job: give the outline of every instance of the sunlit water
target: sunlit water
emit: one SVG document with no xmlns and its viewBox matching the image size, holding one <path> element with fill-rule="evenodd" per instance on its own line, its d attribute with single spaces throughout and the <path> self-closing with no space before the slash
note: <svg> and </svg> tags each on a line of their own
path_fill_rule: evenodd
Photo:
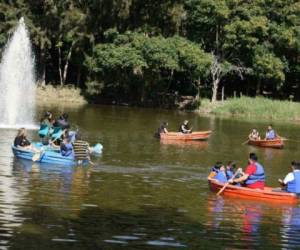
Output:
<svg viewBox="0 0 300 250">
<path fill-rule="evenodd" d="M 79 110 L 69 110 L 70 118 L 74 127 L 79 126 L 84 136 L 92 143 L 101 142 L 104 147 L 103 155 L 92 160 L 97 164 L 93 167 L 63 167 L 39 164 L 15 159 L 12 155 L 10 146 L 16 131 L 12 130 L 0 130 L 0 249 L 160 249 L 286 249 L 297 248 L 300 243 L 300 209 L 298 205 L 294 206 L 282 204 L 274 205 L 261 202 L 219 197 L 209 191 L 206 178 L 211 165 L 218 160 L 235 160 L 244 167 L 249 152 L 255 151 L 265 167 L 269 185 L 276 185 L 276 180 L 283 177 L 289 170 L 290 161 L 298 158 L 299 142 L 287 142 L 284 150 L 278 150 L 254 148 L 242 144 L 249 131 L 254 125 L 262 131 L 268 123 L 254 123 L 243 121 L 208 118 L 172 111 L 98 106 L 87 106 Z M 160 121 L 168 120 L 171 130 L 176 130 L 183 119 L 189 119 L 195 129 L 213 129 L 213 134 L 208 142 L 177 144 L 164 144 L 153 138 L 153 134 Z M 300 141 L 299 125 L 288 125 L 279 123 L 274 126 L 282 136 Z M 29 138 L 37 139 L 34 131 L 29 131 Z"/>
<path fill-rule="evenodd" d="M 2 55 L 0 67 L 0 118 L 1 116 L 0 125 L 1 128 L 17 128 L 21 126 L 23 127 L 34 128 L 35 102 L 35 93 L 36 88 L 35 83 L 35 75 L 34 62 L 29 35 L 24 22 L 24 18 L 21 18 L 12 36 L 9 40 Z"/>
</svg>

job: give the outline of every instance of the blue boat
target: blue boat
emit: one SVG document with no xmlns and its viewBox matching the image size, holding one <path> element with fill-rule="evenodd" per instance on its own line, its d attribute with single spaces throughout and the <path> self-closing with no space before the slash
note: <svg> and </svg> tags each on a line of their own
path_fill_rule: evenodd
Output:
<svg viewBox="0 0 300 250">
<path fill-rule="evenodd" d="M 74 158 L 73 156 L 62 156 L 60 152 L 50 150 L 46 150 L 42 152 L 41 153 L 39 159 L 35 161 L 38 162 L 43 163 L 56 164 L 70 166 L 77 165 L 78 163 Z M 35 153 L 31 151 L 22 149 L 23 148 L 18 148 L 13 145 L 12 146 L 12 150 L 14 154 L 17 158 L 25 159 L 27 160 L 34 161 L 32 160 L 33 156 L 37 153 Z M 88 161 L 84 161 L 83 164 L 88 163 Z"/>
<path fill-rule="evenodd" d="M 49 145 L 44 145 L 40 142 L 32 142 L 32 143 L 36 149 L 42 149 L 48 151 L 60 152 L 60 150 L 61 149 L 52 147 Z M 95 156 L 98 156 L 102 154 L 103 147 L 102 144 L 98 143 L 91 147 L 90 148 L 90 153 Z"/>
</svg>

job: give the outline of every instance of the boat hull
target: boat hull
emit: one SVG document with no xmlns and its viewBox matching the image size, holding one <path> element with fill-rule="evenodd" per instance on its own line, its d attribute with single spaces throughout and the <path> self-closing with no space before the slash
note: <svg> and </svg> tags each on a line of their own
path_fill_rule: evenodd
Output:
<svg viewBox="0 0 300 250">
<path fill-rule="evenodd" d="M 213 132 L 211 131 L 201 131 L 197 132 L 194 132 L 186 134 L 179 132 L 175 132 L 161 133 L 160 135 L 160 139 L 163 140 L 180 140 L 184 141 L 195 140 L 207 140 L 211 134 Z"/>
<path fill-rule="evenodd" d="M 259 147 L 263 147 L 274 148 L 282 149 L 284 146 L 284 144 L 282 139 L 276 139 L 272 140 L 250 140 L 249 139 L 248 144 L 251 145 Z"/>
<path fill-rule="evenodd" d="M 42 163 L 55 164 L 70 166 L 76 165 L 77 163 L 73 156 L 62 156 L 59 152 L 47 150 L 43 152 L 42 152 L 40 157 L 36 162 Z M 33 157 L 35 153 L 31 151 L 22 149 L 12 146 L 12 150 L 14 155 L 18 158 L 32 161 L 32 157 Z"/>
<path fill-rule="evenodd" d="M 294 204 L 298 202 L 298 199 L 296 195 L 292 193 L 283 192 L 277 191 L 277 192 L 272 190 L 274 189 L 270 187 L 265 187 L 264 190 L 256 189 L 252 189 L 244 187 L 237 186 L 229 184 L 224 190 L 222 193 L 223 195 L 252 200 L 259 200 L 269 202 L 288 204 Z M 215 180 L 208 180 L 210 189 L 214 192 L 217 192 L 225 185 Z"/>
</svg>

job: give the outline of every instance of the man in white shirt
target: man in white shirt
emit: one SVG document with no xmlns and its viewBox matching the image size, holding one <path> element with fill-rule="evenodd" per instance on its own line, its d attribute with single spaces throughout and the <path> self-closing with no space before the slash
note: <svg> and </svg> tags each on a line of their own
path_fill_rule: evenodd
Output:
<svg viewBox="0 0 300 250">
<path fill-rule="evenodd" d="M 284 179 L 283 181 L 280 179 L 278 180 L 281 185 L 284 186 L 286 191 L 288 192 L 295 193 L 300 195 L 300 162 L 292 161 L 291 166 L 292 172 L 288 173 Z"/>
</svg>

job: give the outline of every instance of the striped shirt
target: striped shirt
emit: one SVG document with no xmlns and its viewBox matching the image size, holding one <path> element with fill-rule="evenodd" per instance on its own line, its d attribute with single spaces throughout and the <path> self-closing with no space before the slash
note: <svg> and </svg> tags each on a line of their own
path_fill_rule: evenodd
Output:
<svg viewBox="0 0 300 250">
<path fill-rule="evenodd" d="M 79 140 L 75 140 L 77 141 L 73 142 L 73 148 L 76 160 L 84 160 L 89 158 L 89 144 L 85 141 Z"/>
</svg>

